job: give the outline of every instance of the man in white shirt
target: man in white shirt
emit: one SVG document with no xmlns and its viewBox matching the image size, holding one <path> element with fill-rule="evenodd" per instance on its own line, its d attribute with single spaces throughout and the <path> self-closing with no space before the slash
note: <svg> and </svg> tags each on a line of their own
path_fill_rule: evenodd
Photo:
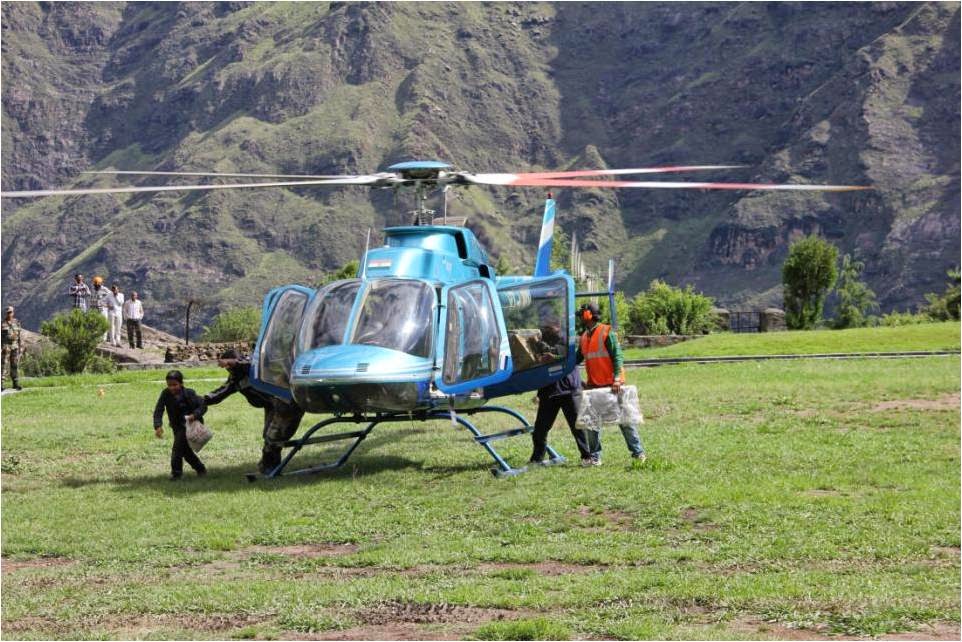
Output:
<svg viewBox="0 0 962 642">
<path fill-rule="evenodd" d="M 123 317 L 123 308 L 125 300 L 124 294 L 119 289 L 119 285 L 114 283 L 108 296 L 108 320 L 110 323 L 110 328 L 109 332 L 110 342 L 113 346 L 120 347 L 121 343 L 121 329 Z"/>
<path fill-rule="evenodd" d="M 136 348 L 142 348 L 142 343 L 141 322 L 144 313 L 142 303 L 139 299 L 137 291 L 132 291 L 130 299 L 123 304 L 123 315 L 126 320 L 128 341 L 131 349 L 135 347 L 135 335 L 136 337 Z"/>
</svg>

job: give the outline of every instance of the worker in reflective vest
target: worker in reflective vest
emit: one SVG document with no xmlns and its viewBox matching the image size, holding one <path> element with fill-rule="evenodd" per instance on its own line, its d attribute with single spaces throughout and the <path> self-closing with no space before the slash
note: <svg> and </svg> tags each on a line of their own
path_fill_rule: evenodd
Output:
<svg viewBox="0 0 962 642">
<path fill-rule="evenodd" d="M 596 304 L 590 303 L 582 306 L 579 312 L 579 318 L 586 328 L 580 339 L 577 356 L 578 363 L 584 363 L 586 374 L 585 389 L 592 389 L 610 387 L 612 393 L 618 394 L 625 382 L 623 370 L 623 358 L 617 337 L 609 325 L 599 323 L 600 319 L 600 310 Z M 632 457 L 642 461 L 647 459 L 636 425 L 622 424 L 620 428 Z M 587 430 L 591 452 L 590 465 L 601 465 L 601 451 L 600 434 Z"/>
</svg>

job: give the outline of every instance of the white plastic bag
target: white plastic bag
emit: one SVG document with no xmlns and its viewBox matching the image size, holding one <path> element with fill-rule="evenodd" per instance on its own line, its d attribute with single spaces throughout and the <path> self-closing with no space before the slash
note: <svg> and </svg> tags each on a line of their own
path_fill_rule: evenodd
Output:
<svg viewBox="0 0 962 642">
<path fill-rule="evenodd" d="M 213 436 L 212 431 L 197 419 L 192 420 L 187 420 L 186 425 L 186 433 L 187 439 L 191 448 L 195 453 L 200 451 Z"/>
<path fill-rule="evenodd" d="M 576 424 L 578 428 L 598 432 L 606 425 L 616 426 L 625 425 L 637 427 L 644 422 L 640 409 L 638 395 L 636 386 L 622 386 L 618 395 L 612 393 L 609 387 L 581 391 L 579 414 Z"/>
</svg>

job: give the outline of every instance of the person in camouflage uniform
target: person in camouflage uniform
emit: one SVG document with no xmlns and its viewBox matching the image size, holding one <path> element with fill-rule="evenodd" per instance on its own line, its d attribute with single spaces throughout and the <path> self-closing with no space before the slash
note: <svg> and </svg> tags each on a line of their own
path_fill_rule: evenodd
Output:
<svg viewBox="0 0 962 642">
<path fill-rule="evenodd" d="M 218 365 L 228 371 L 228 379 L 223 385 L 204 396 L 206 406 L 217 404 L 236 392 L 240 392 L 252 406 L 264 409 L 265 415 L 263 433 L 264 444 L 258 470 L 266 474 L 278 466 L 281 461 L 282 444 L 295 434 L 305 412 L 295 403 L 283 400 L 253 388 L 250 381 L 250 362 L 239 359 L 235 350 L 229 349 L 219 356 Z"/>
<path fill-rule="evenodd" d="M 0 379 L 0 387 L 2 387 L 2 382 L 6 380 L 8 368 L 14 389 L 21 390 L 19 383 L 19 374 L 18 370 L 20 358 L 22 351 L 22 340 L 21 336 L 22 330 L 20 323 L 14 316 L 14 307 L 7 307 L 1 327 L 2 331 L 2 379 Z"/>
</svg>

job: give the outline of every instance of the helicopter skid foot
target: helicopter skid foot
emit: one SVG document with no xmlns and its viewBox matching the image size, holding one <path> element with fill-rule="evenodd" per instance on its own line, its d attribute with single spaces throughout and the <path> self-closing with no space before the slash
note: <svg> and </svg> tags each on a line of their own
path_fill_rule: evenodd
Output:
<svg viewBox="0 0 962 642">
<path fill-rule="evenodd" d="M 525 467 L 515 468 L 511 468 L 504 470 L 498 467 L 492 467 L 490 470 L 493 476 L 497 478 L 513 477 L 528 471 L 526 465 Z"/>
</svg>

